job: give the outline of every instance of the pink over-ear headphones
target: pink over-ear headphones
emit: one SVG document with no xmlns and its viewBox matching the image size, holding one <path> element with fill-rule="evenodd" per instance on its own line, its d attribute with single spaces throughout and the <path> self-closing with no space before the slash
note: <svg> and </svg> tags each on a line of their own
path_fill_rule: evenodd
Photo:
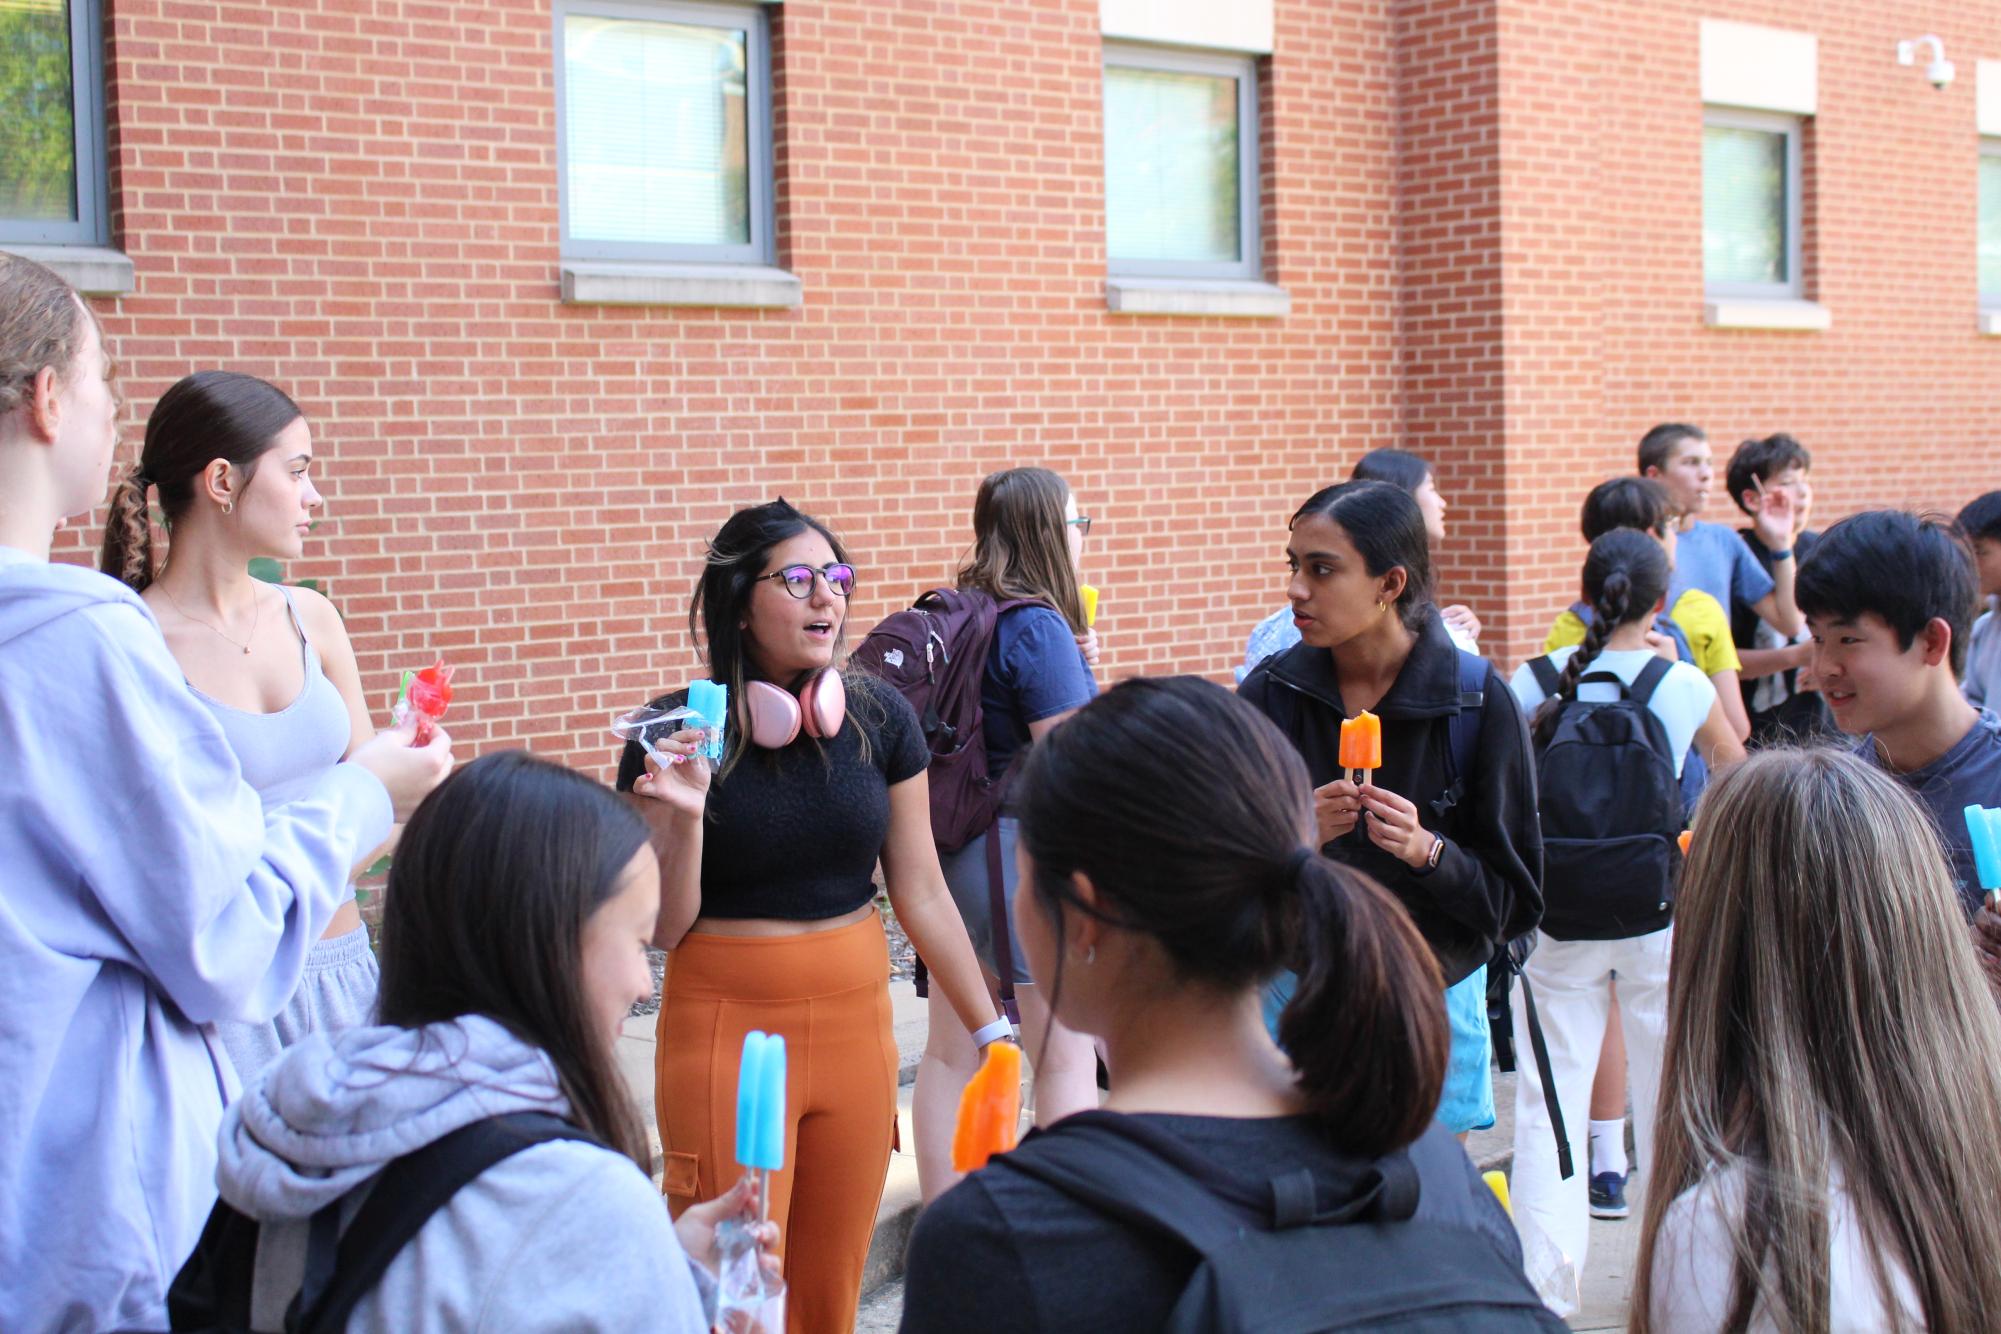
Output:
<svg viewBox="0 0 2001 1334">
<path fill-rule="evenodd" d="M 749 720 L 750 740 L 765 749 L 780 749 L 792 743 L 803 732 L 813 738 L 831 738 L 839 732 L 845 719 L 846 689 L 839 671 L 829 667 L 813 675 L 796 696 L 768 682 L 752 680 L 745 685 L 745 699 Z"/>
</svg>

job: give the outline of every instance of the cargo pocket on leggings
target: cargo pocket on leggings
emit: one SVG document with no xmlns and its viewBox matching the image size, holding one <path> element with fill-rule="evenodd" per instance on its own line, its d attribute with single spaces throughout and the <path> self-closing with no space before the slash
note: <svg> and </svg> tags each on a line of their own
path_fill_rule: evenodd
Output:
<svg viewBox="0 0 2001 1334">
<path fill-rule="evenodd" d="M 664 1163 L 662 1191 L 666 1196 L 684 1198 L 692 1203 L 697 1198 L 699 1189 L 699 1157 L 693 1153 L 669 1152 L 663 1155 Z"/>
</svg>

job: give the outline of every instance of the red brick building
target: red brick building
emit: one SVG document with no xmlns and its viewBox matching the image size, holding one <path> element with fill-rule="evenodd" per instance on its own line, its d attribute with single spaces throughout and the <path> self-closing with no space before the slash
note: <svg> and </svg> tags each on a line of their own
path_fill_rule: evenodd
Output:
<svg viewBox="0 0 2001 1334">
<path fill-rule="evenodd" d="M 1442 586 L 1481 612 L 1494 658 L 1518 661 L 1575 585 L 1577 501 L 1660 418 L 1702 422 L 1719 448 L 1784 428 L 1814 449 L 1819 521 L 1873 503 L 1954 507 L 2001 481 L 2001 315 L 1982 315 L 1982 266 L 2001 272 L 2000 1 L 1602 0 L 809 0 L 713 7 L 642 0 L 270 0 L 260 2 L 0 0 L 0 21 L 39 24 L 76 71 L 72 210 L 35 204 L 0 159 L 0 243 L 56 258 L 92 288 L 119 353 L 134 439 L 156 394 L 190 368 L 226 366 L 275 379 L 310 413 L 331 503 L 299 577 L 319 577 L 348 617 L 366 678 L 387 698 L 397 668 L 443 653 L 462 668 L 454 731 L 474 750 L 518 744 L 582 764 L 608 760 L 607 717 L 692 673 L 685 615 L 702 541 L 733 507 L 782 494 L 833 521 L 862 565 L 859 626 L 951 573 L 981 475 L 1026 461 L 1060 469 L 1095 522 L 1087 550 L 1110 672 L 1227 671 L 1253 622 L 1281 601 L 1284 516 L 1368 448 L 1401 444 L 1432 457 L 1452 507 Z M 1931 33 L 1913 64 L 1898 64 L 1896 42 Z"/>
</svg>

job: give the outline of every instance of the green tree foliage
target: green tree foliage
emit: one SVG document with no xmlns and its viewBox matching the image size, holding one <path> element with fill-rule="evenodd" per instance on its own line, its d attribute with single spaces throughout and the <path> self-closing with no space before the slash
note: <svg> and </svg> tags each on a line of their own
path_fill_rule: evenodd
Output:
<svg viewBox="0 0 2001 1334">
<path fill-rule="evenodd" d="M 60 0 L 0 0 L 0 216 L 39 220 L 75 217 L 74 117 L 68 6 Z"/>
</svg>

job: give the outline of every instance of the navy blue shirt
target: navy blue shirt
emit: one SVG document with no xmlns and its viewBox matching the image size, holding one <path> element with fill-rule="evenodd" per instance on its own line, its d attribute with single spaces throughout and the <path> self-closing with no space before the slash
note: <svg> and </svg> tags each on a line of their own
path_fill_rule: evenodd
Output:
<svg viewBox="0 0 2001 1334">
<path fill-rule="evenodd" d="M 1964 808 L 1968 805 L 2001 806 L 2001 716 L 1983 709 L 1966 735 L 1935 762 L 1904 774 L 1890 771 L 1928 809 L 1938 829 L 1963 910 L 1970 919 L 1980 906 L 1984 895 L 1978 880 Z M 1856 747 L 1856 753 L 1872 764 L 1885 768 L 1872 737 L 1864 736 Z"/>
<path fill-rule="evenodd" d="M 1098 686 L 1064 616 L 1046 606 L 1030 605 L 1005 611 L 999 619 L 982 680 L 983 727 L 990 778 L 998 778 L 1029 740 L 1028 725 L 1083 705 L 1095 696 Z"/>
</svg>

